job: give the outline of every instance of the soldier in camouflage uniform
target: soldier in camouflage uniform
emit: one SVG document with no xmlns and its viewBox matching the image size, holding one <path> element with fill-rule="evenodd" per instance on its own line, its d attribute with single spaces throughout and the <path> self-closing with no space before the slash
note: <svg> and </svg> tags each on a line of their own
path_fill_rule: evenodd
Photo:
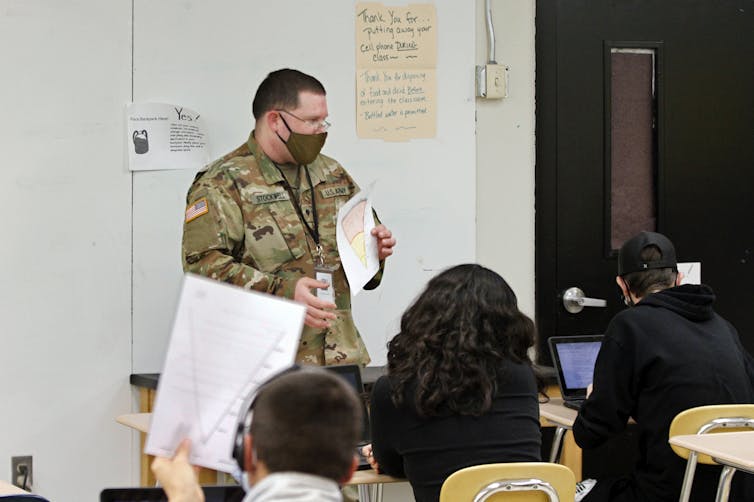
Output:
<svg viewBox="0 0 754 502">
<path fill-rule="evenodd" d="M 329 126 L 324 87 L 317 79 L 295 70 L 284 69 L 271 73 L 261 84 L 254 99 L 253 108 L 256 125 L 247 142 L 198 173 L 188 193 L 183 238 L 183 270 L 259 291 L 296 300 L 307 305 L 305 324 L 296 359 L 298 363 L 323 365 L 353 363 L 366 365 L 370 359 L 352 318 L 350 291 L 337 249 L 335 229 L 338 209 L 360 189 L 343 167 L 333 159 L 319 154 Z M 380 270 L 364 288 L 373 289 L 379 285 L 386 257 L 391 254 L 395 241 L 390 231 L 377 221 L 372 233 L 377 238 Z M 331 272 L 335 298 L 334 304 L 313 294 L 314 289 L 327 289 L 328 283 L 315 280 L 315 264 Z"/>
</svg>

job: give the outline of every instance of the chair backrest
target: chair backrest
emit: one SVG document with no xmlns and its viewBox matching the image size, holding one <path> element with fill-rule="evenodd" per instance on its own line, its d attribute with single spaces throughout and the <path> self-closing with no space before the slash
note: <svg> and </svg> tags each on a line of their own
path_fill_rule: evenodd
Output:
<svg viewBox="0 0 754 502">
<path fill-rule="evenodd" d="M 754 404 L 726 404 L 722 405 L 711 405 L 692 408 L 679 413 L 670 424 L 669 437 L 688 434 L 700 434 L 741 431 L 754 428 Z M 686 460 L 689 456 L 689 450 L 675 445 L 670 445 L 675 453 Z M 716 464 L 708 455 L 698 455 L 697 462 L 705 464 Z"/>
<path fill-rule="evenodd" d="M 539 462 L 505 463 L 487 464 L 460 469 L 447 478 L 442 485 L 439 502 L 478 502 L 499 500 L 507 502 L 546 501 L 573 502 L 575 494 L 575 476 L 569 468 L 559 464 Z"/>
</svg>

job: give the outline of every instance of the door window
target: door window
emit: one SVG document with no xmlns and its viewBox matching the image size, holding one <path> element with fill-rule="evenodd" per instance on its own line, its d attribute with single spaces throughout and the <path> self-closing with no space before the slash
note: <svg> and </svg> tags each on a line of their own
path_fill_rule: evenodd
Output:
<svg viewBox="0 0 754 502">
<path fill-rule="evenodd" d="M 657 227 L 657 178 L 656 63 L 656 53 L 654 48 L 639 48 L 609 47 L 608 69 L 609 73 L 609 85 L 607 91 L 609 96 L 608 115 L 609 127 L 606 132 L 609 153 L 607 158 L 610 184 L 610 216 L 609 247 L 611 251 L 618 249 L 625 240 L 643 230 L 655 231 Z"/>
</svg>

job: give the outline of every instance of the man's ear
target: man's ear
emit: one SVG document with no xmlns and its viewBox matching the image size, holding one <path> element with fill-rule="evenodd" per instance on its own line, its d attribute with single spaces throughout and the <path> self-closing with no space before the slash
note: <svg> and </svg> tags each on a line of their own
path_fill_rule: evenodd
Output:
<svg viewBox="0 0 754 502">
<path fill-rule="evenodd" d="M 675 286 L 680 286 L 684 277 L 684 276 L 683 272 L 679 271 L 677 271 L 676 275 Z"/>
<path fill-rule="evenodd" d="M 243 439 L 244 443 L 244 463 L 243 470 L 252 475 L 256 467 L 253 456 L 253 440 L 251 434 L 246 434 Z"/>
<path fill-rule="evenodd" d="M 355 454 L 352 459 L 352 463 L 348 471 L 345 476 L 341 479 L 340 484 L 343 485 L 349 481 L 352 477 L 358 466 L 359 461 L 357 456 Z"/>
<path fill-rule="evenodd" d="M 615 279 L 616 283 L 619 287 L 621 289 L 622 293 L 625 298 L 630 298 L 629 295 L 629 291 L 627 286 L 625 282 L 621 276 L 616 276 Z"/>
<path fill-rule="evenodd" d="M 279 132 L 278 129 L 279 112 L 274 110 L 270 110 L 264 113 L 264 118 L 265 124 L 271 131 L 275 132 Z"/>
</svg>

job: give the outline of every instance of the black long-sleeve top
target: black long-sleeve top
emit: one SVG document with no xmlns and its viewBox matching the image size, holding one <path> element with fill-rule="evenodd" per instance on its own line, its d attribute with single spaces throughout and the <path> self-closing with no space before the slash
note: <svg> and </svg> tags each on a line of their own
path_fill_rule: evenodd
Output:
<svg viewBox="0 0 754 502">
<path fill-rule="evenodd" d="M 635 306 L 616 315 L 608 327 L 595 365 L 592 394 L 583 405 L 573 427 L 575 441 L 584 449 L 595 447 L 624 430 L 629 417 L 633 417 L 638 426 L 640 458 L 630 478 L 636 501 L 678 501 L 685 462 L 673 452 L 668 443 L 668 432 L 671 421 L 681 411 L 701 405 L 754 402 L 754 366 L 751 356 L 743 349 L 736 331 L 729 323 L 713 311 L 714 294 L 708 286 L 684 285 L 648 295 Z M 712 501 L 717 481 L 714 469 L 699 466 L 695 478 L 693 496 Z"/>
<path fill-rule="evenodd" d="M 407 386 L 406 398 L 400 407 L 396 407 L 391 400 L 391 386 L 389 376 L 380 378 L 373 388 L 371 400 L 371 419 L 373 452 L 382 472 L 394 476 L 407 478 L 411 482 L 416 502 L 437 501 L 443 481 L 456 470 L 473 465 L 502 462 L 523 462 L 540 461 L 541 435 L 539 421 L 539 409 L 535 379 L 530 367 L 523 364 L 506 363 L 498 382 L 498 392 L 494 398 L 491 410 L 478 417 L 448 413 L 437 417 L 421 418 L 415 410 L 413 395 L 414 385 Z"/>
</svg>

